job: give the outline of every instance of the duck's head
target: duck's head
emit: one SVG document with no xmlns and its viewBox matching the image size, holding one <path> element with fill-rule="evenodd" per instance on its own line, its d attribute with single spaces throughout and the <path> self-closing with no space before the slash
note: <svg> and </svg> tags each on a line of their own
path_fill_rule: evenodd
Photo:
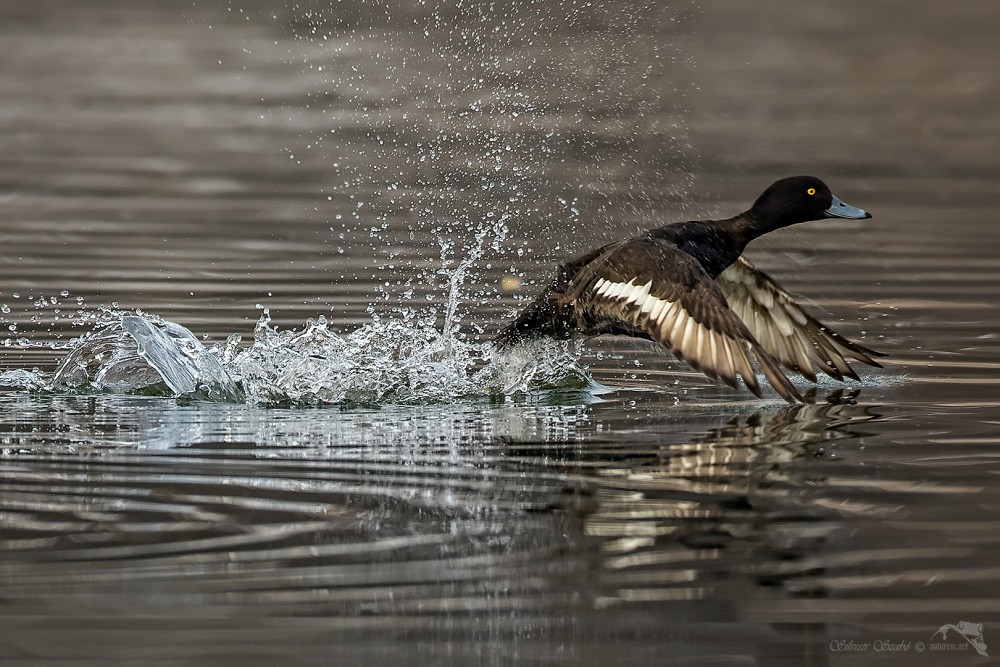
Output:
<svg viewBox="0 0 1000 667">
<path fill-rule="evenodd" d="M 774 228 L 782 227 L 797 223 L 827 218 L 865 219 L 872 218 L 871 214 L 861 209 L 848 205 L 835 196 L 822 180 L 809 176 L 795 176 L 776 181 L 759 196 L 749 211 L 754 217 Z"/>
</svg>

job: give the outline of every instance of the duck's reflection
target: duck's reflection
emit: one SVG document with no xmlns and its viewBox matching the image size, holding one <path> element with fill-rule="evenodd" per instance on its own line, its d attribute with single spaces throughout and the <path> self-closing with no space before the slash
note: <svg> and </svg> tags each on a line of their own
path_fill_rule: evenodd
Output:
<svg viewBox="0 0 1000 667">
<path fill-rule="evenodd" d="M 823 463 L 836 460 L 847 443 L 867 435 L 858 427 L 879 418 L 874 408 L 855 403 L 856 392 L 837 391 L 821 401 L 738 417 L 689 440 L 664 442 L 654 455 L 622 465 L 608 465 L 596 471 L 600 479 L 592 505 L 593 511 L 582 519 L 582 531 L 598 539 L 602 556 L 601 589 L 594 602 L 600 607 L 628 602 L 719 597 L 719 589 L 745 579 L 771 585 L 803 573 L 786 564 L 822 547 L 826 539 L 839 528 L 837 522 L 810 502 L 818 494 L 822 497 Z"/>
<path fill-rule="evenodd" d="M 746 418 L 734 417 L 726 424 L 689 443 L 666 444 L 658 454 L 661 469 L 672 478 L 689 480 L 702 493 L 738 493 L 767 473 L 778 469 L 779 464 L 807 455 L 824 456 L 841 441 L 864 435 L 856 427 L 877 417 L 871 407 L 855 404 L 857 392 L 849 393 L 840 389 L 827 397 L 825 401 L 788 406 L 771 413 L 757 412 Z"/>
</svg>

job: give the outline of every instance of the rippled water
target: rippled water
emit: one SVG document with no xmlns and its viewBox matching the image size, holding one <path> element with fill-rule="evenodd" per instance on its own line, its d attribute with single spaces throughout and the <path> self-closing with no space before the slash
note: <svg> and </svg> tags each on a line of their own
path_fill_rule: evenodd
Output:
<svg viewBox="0 0 1000 667">
<path fill-rule="evenodd" d="M 823 8 L 776 0 L 753 4 L 509 3 L 172 3 L 32 1 L 0 5 L 0 319 L 0 372 L 0 658 L 43 664 L 685 664 L 975 664 L 975 649 L 932 649 L 941 626 L 980 622 L 986 647 L 1000 642 L 998 332 L 997 119 L 1000 10 L 991 3 L 842 2 Z M 892 356 L 860 383 L 821 383 L 811 405 L 789 406 L 716 386 L 642 342 L 614 339 L 537 352 L 497 383 L 472 382 L 492 363 L 484 343 L 558 260 L 663 221 L 734 213 L 774 178 L 800 171 L 823 176 L 845 200 L 874 212 L 872 222 L 803 224 L 754 245 L 752 257 L 839 329 Z M 191 361 L 214 347 L 227 370 L 260 391 L 248 395 L 174 397 L 170 385 L 131 395 L 82 382 L 39 391 L 80 343 L 105 333 L 109 352 L 131 339 L 103 326 L 137 326 L 153 339 L 168 320 Z M 116 377 L 132 381 L 143 355 L 132 346 Z M 910 641 L 902 655 L 874 649 L 876 640 Z"/>
</svg>

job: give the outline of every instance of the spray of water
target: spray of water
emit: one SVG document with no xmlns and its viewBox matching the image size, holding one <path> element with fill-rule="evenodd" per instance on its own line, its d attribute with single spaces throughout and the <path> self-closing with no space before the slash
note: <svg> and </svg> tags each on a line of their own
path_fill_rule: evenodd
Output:
<svg viewBox="0 0 1000 667">
<path fill-rule="evenodd" d="M 244 345 L 238 333 L 210 350 L 187 328 L 151 314 L 104 308 L 84 318 L 92 328 L 62 346 L 68 351 L 52 374 L 21 369 L 0 373 L 0 384 L 37 391 L 138 393 L 183 396 L 195 399 L 275 406 L 308 406 L 330 404 L 427 404 L 479 398 L 501 398 L 543 390 L 597 386 L 564 342 L 537 341 L 501 355 L 490 344 L 462 334 L 463 292 L 470 269 L 482 257 L 492 235 L 483 230 L 454 269 L 441 268 L 447 289 L 443 321 L 435 307 L 418 310 L 398 308 L 388 319 L 373 312 L 370 322 L 348 332 L 333 331 L 324 316 L 308 320 L 302 329 L 280 330 L 272 324 L 268 309 L 263 308 L 250 345 Z M 447 262 L 448 244 L 443 244 L 443 261 Z M 26 337 L 20 344 L 31 346 Z"/>
</svg>

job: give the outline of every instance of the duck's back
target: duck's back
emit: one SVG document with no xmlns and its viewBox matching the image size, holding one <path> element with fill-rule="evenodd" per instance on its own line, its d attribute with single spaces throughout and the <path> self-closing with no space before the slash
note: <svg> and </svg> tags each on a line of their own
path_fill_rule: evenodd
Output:
<svg viewBox="0 0 1000 667">
<path fill-rule="evenodd" d="M 695 258 L 708 275 L 714 279 L 741 255 L 747 243 L 739 232 L 738 217 L 726 220 L 694 221 L 676 223 L 650 230 L 645 236 L 672 247 Z"/>
<path fill-rule="evenodd" d="M 605 245 L 558 267 L 552 286 L 562 291 L 587 268 L 607 261 L 623 248 L 643 246 L 650 242 L 680 251 L 695 258 L 709 276 L 715 278 L 741 255 L 746 244 L 738 234 L 733 235 L 734 219 L 724 220 L 705 220 L 678 222 L 659 227 L 627 240 Z M 669 273 L 671 266 L 637 266 L 645 271 L 658 270 Z"/>
</svg>

